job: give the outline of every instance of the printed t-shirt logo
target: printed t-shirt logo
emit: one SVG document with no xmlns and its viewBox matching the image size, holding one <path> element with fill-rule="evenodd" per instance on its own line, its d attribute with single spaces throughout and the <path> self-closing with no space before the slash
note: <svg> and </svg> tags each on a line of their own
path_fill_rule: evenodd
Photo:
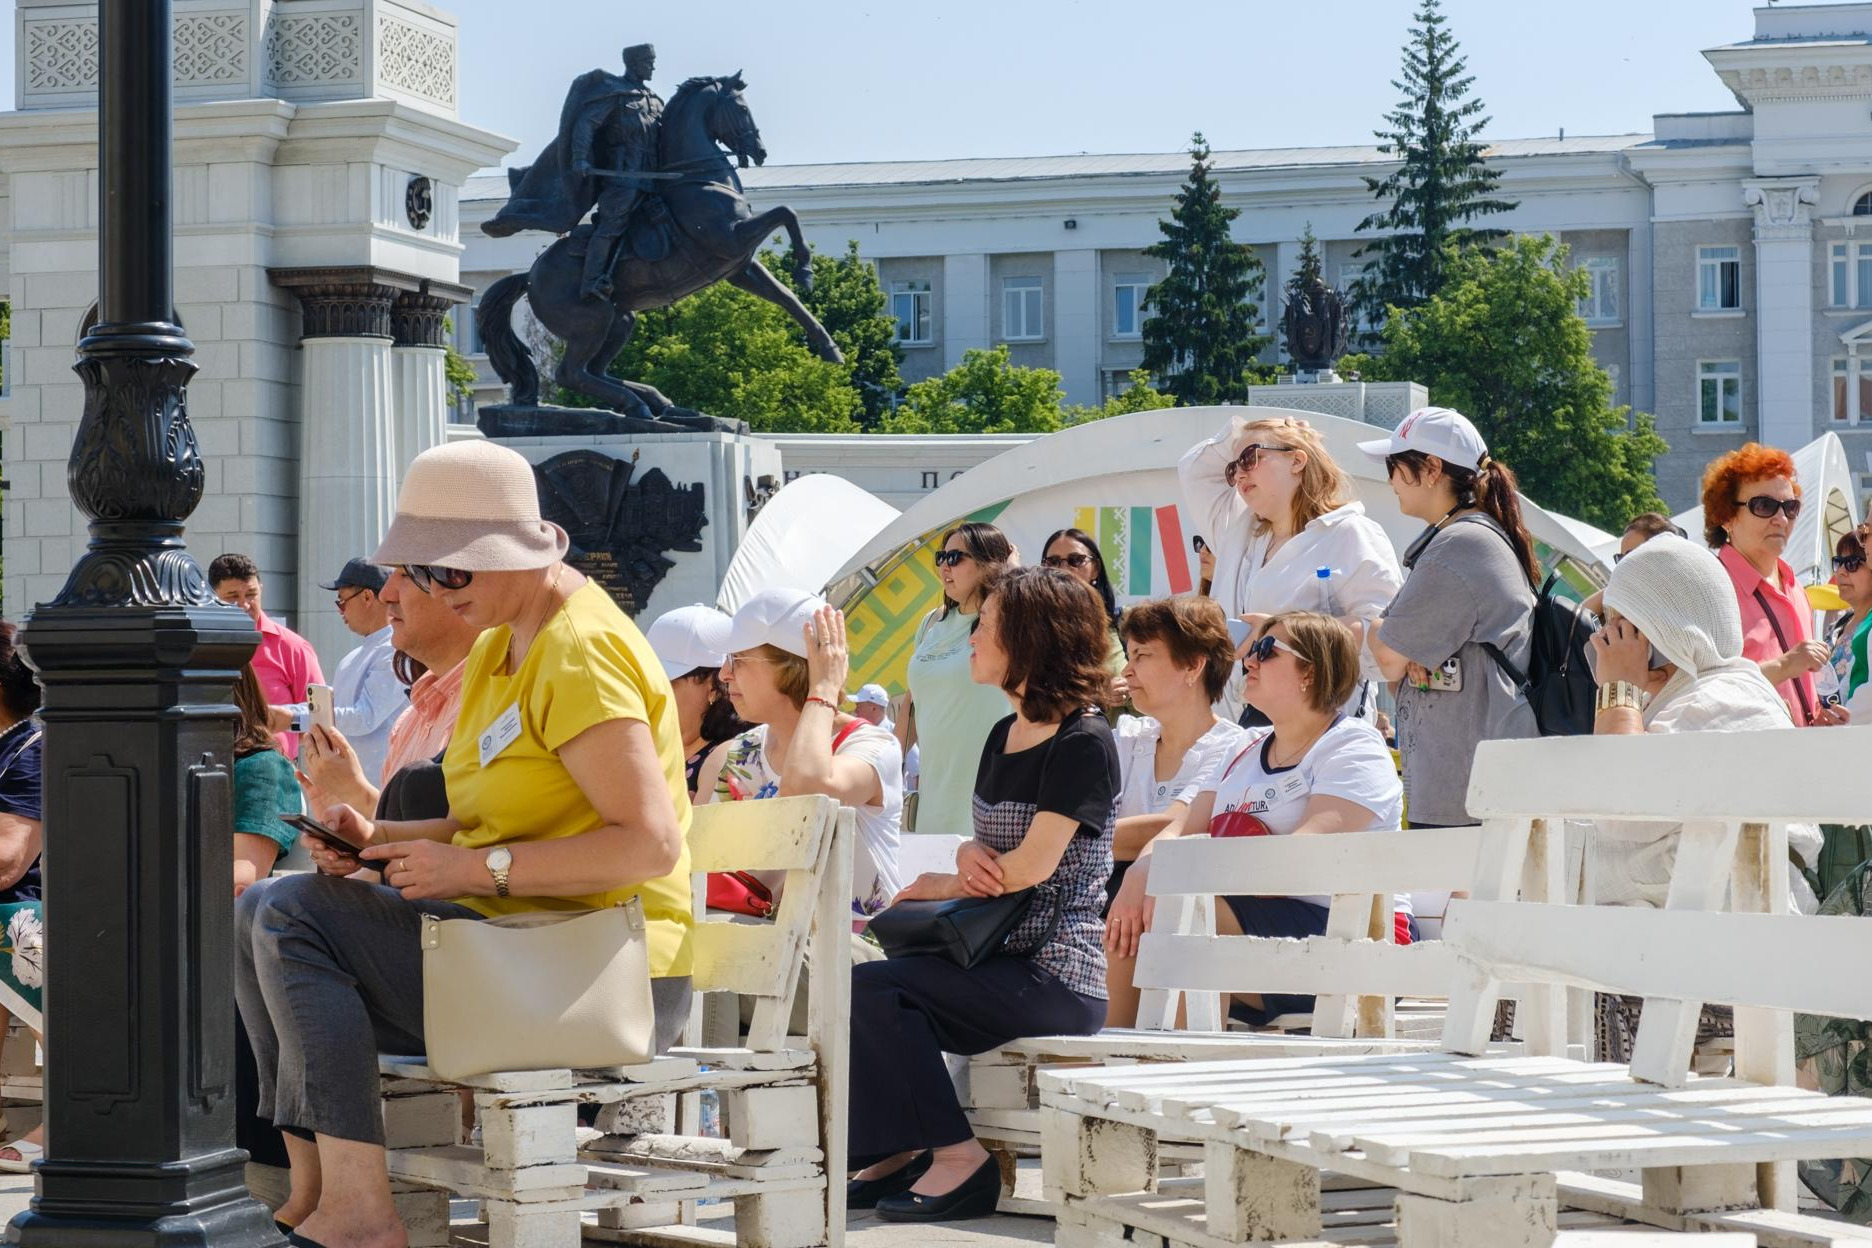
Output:
<svg viewBox="0 0 1872 1248">
<path fill-rule="evenodd" d="M 1258 815 L 1244 809 L 1224 812 L 1211 818 L 1209 832 L 1212 837 L 1266 836 L 1273 834 L 1271 829 Z"/>
</svg>

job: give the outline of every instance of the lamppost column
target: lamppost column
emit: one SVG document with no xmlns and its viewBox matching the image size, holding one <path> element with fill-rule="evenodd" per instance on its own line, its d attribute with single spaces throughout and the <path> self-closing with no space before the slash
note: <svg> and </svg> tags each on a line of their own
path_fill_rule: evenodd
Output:
<svg viewBox="0 0 1872 1248">
<path fill-rule="evenodd" d="M 193 346 L 171 317 L 171 0 L 103 0 L 100 15 L 100 318 L 77 349 L 86 400 L 67 469 L 71 497 L 89 522 L 90 541 L 58 597 L 32 612 L 23 639 L 44 688 L 43 802 L 46 881 L 46 1106 L 48 1147 L 32 1207 L 9 1227 L 8 1242 L 69 1248 L 117 1245 L 277 1245 L 269 1213 L 244 1190 L 244 1154 L 233 1145 L 232 682 L 255 648 L 258 634 L 244 614 L 216 603 L 183 541 L 183 525 L 203 495 L 203 466 L 186 408 Z"/>
</svg>

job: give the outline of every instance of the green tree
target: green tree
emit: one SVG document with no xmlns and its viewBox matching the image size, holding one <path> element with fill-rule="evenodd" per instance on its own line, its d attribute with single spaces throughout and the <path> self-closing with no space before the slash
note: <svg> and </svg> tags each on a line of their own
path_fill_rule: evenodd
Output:
<svg viewBox="0 0 1872 1248">
<path fill-rule="evenodd" d="M 1375 358 L 1346 356 L 1345 364 L 1368 380 L 1414 380 L 1427 385 L 1435 402 L 1460 410 L 1476 424 L 1494 455 L 1515 470 L 1524 492 L 1543 505 L 1616 533 L 1637 512 L 1663 509 L 1653 477 L 1653 461 L 1668 449 L 1649 415 L 1612 405 L 1613 383 L 1591 355 L 1591 334 L 1576 308 L 1590 293 L 1590 275 L 1567 266 L 1567 249 L 1550 237 L 1519 237 L 1503 248 L 1454 252 L 1447 257 L 1444 288 L 1417 308 L 1399 311 L 1383 328 L 1384 352 Z"/>
<path fill-rule="evenodd" d="M 898 407 L 883 418 L 880 432 L 911 434 L 1053 432 L 1061 428 L 1064 418 L 1061 406 L 1064 395 L 1059 372 L 1012 365 L 1008 348 L 1004 343 L 992 349 L 969 349 L 960 363 L 946 373 L 910 385 Z"/>
<path fill-rule="evenodd" d="M 470 397 L 477 379 L 477 373 L 473 365 L 455 349 L 453 335 L 453 318 L 444 318 L 445 380 L 450 401 L 458 403 Z"/>
<path fill-rule="evenodd" d="M 904 354 L 897 341 L 897 322 L 889 313 L 889 302 L 878 282 L 875 268 L 861 257 L 856 240 L 850 240 L 842 256 L 827 256 L 812 248 L 813 287 L 800 298 L 826 328 L 846 358 L 863 407 L 862 423 L 868 428 L 875 428 L 904 386 L 899 368 Z M 790 242 L 784 251 L 763 253 L 762 259 L 780 280 L 799 293 L 792 276 L 795 263 Z M 805 345 L 804 331 L 794 329 L 799 344 Z"/>
<path fill-rule="evenodd" d="M 1152 386 L 1149 372 L 1141 368 L 1127 374 L 1130 384 L 1127 389 L 1108 398 L 1100 406 L 1080 405 L 1069 405 L 1062 409 L 1063 423 L 1069 426 L 1120 415 L 1176 406 L 1175 398 L 1159 391 Z"/>
<path fill-rule="evenodd" d="M 1474 82 L 1441 10 L 1441 0 L 1422 0 L 1403 55 L 1402 78 L 1392 83 L 1404 96 L 1377 133 L 1379 151 L 1402 161 L 1398 168 L 1383 178 L 1365 177 L 1366 187 L 1382 205 L 1356 228 L 1378 234 L 1354 255 L 1368 258 L 1352 290 L 1352 302 L 1365 326 L 1381 326 L 1390 307 L 1416 307 L 1442 289 L 1449 256 L 1467 247 L 1500 239 L 1505 231 L 1469 226 L 1473 218 L 1509 211 L 1517 205 L 1496 196 L 1500 171 L 1487 166 L 1477 136 L 1488 123 L 1482 99 L 1468 95 Z"/>
<path fill-rule="evenodd" d="M 862 408 L 848 365 L 833 365 L 811 354 L 796 335 L 792 320 L 778 307 L 725 284 L 717 284 L 667 307 L 640 314 L 634 336 L 610 367 L 610 375 L 653 385 L 679 405 L 720 417 L 744 419 L 755 432 L 856 432 Z M 559 390 L 560 401 L 592 407 L 591 400 Z"/>
<path fill-rule="evenodd" d="M 1246 401 L 1250 368 L 1271 337 L 1255 333 L 1260 311 L 1255 302 L 1263 283 L 1263 267 L 1249 246 L 1232 241 L 1230 226 L 1241 210 L 1222 205 L 1219 187 L 1210 174 L 1210 149 L 1199 131 L 1191 139 L 1191 169 L 1169 220 L 1159 220 L 1162 239 L 1144 252 L 1167 263 L 1167 275 L 1146 293 L 1151 314 L 1143 323 L 1143 365 L 1178 402 L 1191 405 Z"/>
</svg>

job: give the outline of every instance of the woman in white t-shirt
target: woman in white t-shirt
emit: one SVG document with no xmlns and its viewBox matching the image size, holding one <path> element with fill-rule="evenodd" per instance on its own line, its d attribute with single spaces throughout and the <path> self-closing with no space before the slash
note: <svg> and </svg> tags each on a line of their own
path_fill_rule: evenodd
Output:
<svg viewBox="0 0 1872 1248">
<path fill-rule="evenodd" d="M 1214 577 L 1209 592 L 1230 616 L 1258 626 L 1271 614 L 1295 610 L 1325 613 L 1349 625 L 1362 651 L 1364 631 L 1392 600 L 1404 580 L 1394 546 L 1380 525 L 1366 515 L 1343 471 L 1328 453 L 1318 430 L 1292 418 L 1250 419 L 1237 414 L 1218 434 L 1188 450 L 1178 465 L 1183 502 L 1216 548 Z M 1367 658 L 1347 697 L 1346 712 L 1366 719 L 1373 715 L 1377 668 Z M 1219 710 L 1232 719 L 1244 714 L 1240 680 L 1233 680 Z M 1249 709 L 1244 724 L 1266 725 L 1265 709 Z"/>
<path fill-rule="evenodd" d="M 844 616 L 816 596 L 797 590 L 768 589 L 757 592 L 706 642 L 728 658 L 721 672 L 736 712 L 756 727 L 720 745 L 701 770 L 696 802 L 733 801 L 818 793 L 832 797 L 855 811 L 858 837 L 853 866 L 853 910 L 862 919 L 884 908 L 902 887 L 897 865 L 902 807 L 902 754 L 894 734 L 839 710 L 848 671 Z"/>
<path fill-rule="evenodd" d="M 1138 998 L 1133 979 L 1138 938 L 1149 923 L 1153 905 L 1145 890 L 1153 844 L 1173 828 L 1179 829 L 1190 802 L 1244 738 L 1243 729 L 1214 715 L 1213 706 L 1234 667 L 1234 646 L 1222 608 L 1211 599 L 1187 596 L 1143 603 L 1127 610 L 1119 628 L 1128 658 L 1124 671 L 1133 704 L 1146 714 L 1120 716 L 1115 728 L 1121 776 L 1114 847 L 1114 870 L 1107 884 L 1106 944 L 1109 1003 L 1106 1026 L 1135 1026 Z"/>
<path fill-rule="evenodd" d="M 1358 648 L 1349 629 L 1336 620 L 1312 613 L 1279 613 L 1264 623 L 1245 653 L 1245 695 L 1273 721 L 1270 729 L 1253 732 L 1192 803 L 1185 825 L 1216 836 L 1309 835 L 1399 828 L 1402 812 L 1402 787 L 1388 748 L 1374 727 L 1341 711 L 1347 695 L 1358 679 Z M 1324 934 L 1330 895 L 1293 897 L 1226 897 L 1216 913 L 1219 933 L 1294 938 Z M 1281 1015 L 1311 1012 L 1312 996 L 1290 994 L 1236 994 L 1229 1015 L 1251 1025 L 1265 1025 Z M 1405 944 L 1416 936 L 1406 897 L 1398 898 L 1398 939 Z"/>
</svg>

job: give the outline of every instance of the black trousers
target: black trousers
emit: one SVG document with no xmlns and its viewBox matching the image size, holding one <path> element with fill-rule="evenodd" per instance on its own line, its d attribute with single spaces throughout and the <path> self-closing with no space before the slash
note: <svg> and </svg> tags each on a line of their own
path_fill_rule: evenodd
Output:
<svg viewBox="0 0 1872 1248">
<path fill-rule="evenodd" d="M 938 957 L 914 957 L 859 964 L 852 972 L 848 1164 L 853 1171 L 900 1153 L 961 1143 L 973 1136 L 944 1063 L 944 1053 L 975 1055 L 1022 1036 L 1096 1033 L 1103 1025 L 1107 1002 L 1076 992 L 1026 958 L 1001 956 L 969 971 Z"/>
</svg>

